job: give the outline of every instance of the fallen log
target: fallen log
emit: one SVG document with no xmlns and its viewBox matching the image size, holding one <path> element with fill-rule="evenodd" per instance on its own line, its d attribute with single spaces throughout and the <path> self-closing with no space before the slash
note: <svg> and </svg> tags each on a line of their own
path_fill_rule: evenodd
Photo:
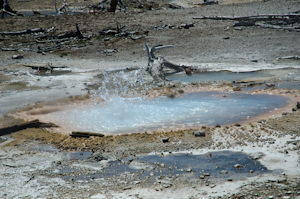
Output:
<svg viewBox="0 0 300 199">
<path fill-rule="evenodd" d="M 279 20 L 284 20 L 282 19 L 291 20 L 299 20 L 300 16 L 300 14 L 289 14 L 279 15 L 273 14 L 275 15 L 265 15 L 247 16 L 239 16 L 235 17 L 225 16 L 209 16 L 193 17 L 193 19 L 203 19 L 220 20 L 230 20 L 247 21 L 251 20 L 258 21 L 262 21 Z"/>
<path fill-rule="evenodd" d="M 259 26 L 264 28 L 279 29 L 287 30 L 292 31 L 300 32 L 300 27 L 287 27 L 275 25 L 265 24 L 259 23 L 254 25 Z"/>
<path fill-rule="evenodd" d="M 204 0 L 204 2 L 203 3 L 195 4 L 199 6 L 208 5 L 218 4 L 220 2 L 216 1 L 210 1 Z"/>
<path fill-rule="evenodd" d="M 14 48 L 2 48 L 2 51 L 18 51 L 18 49 Z"/>
<path fill-rule="evenodd" d="M 17 35 L 28 34 L 41 32 L 45 32 L 45 30 L 41 28 L 37 28 L 33 29 L 28 29 L 20 31 L 14 32 L 0 32 L 0 35 Z"/>
<path fill-rule="evenodd" d="M 25 64 L 22 66 L 29 67 L 34 70 L 50 70 L 52 71 L 53 69 L 64 68 L 69 68 L 66 66 L 52 66 L 51 64 L 43 65 L 31 65 Z"/>
<path fill-rule="evenodd" d="M 77 138 L 77 137 L 88 138 L 91 136 L 105 137 L 104 136 L 104 134 L 98 133 L 84 132 L 73 132 L 69 135 L 72 137 Z"/>
<path fill-rule="evenodd" d="M 21 124 L 8 127 L 1 128 L 0 131 L 0 136 L 6 135 L 11 133 L 23 130 L 29 128 L 43 128 L 58 127 L 58 126 L 52 123 L 45 123 L 41 122 L 38 120 L 35 120 L 27 122 Z"/>
<path fill-rule="evenodd" d="M 1 14 L 1 15 L 3 18 L 5 13 L 9 15 L 14 15 L 12 16 L 18 15 L 16 10 L 15 12 L 9 5 L 7 1 L 8 0 L 0 0 L 0 9 L 2 9 Z"/>
</svg>

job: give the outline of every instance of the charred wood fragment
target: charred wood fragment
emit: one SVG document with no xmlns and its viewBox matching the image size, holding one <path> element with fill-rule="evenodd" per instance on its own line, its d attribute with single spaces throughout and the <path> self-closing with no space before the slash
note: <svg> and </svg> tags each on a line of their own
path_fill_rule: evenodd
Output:
<svg viewBox="0 0 300 199">
<path fill-rule="evenodd" d="M 70 136 L 75 138 L 79 137 L 84 138 L 90 138 L 88 137 L 92 136 L 104 137 L 104 135 L 100 133 L 83 132 L 72 132 L 70 135 Z"/>
</svg>

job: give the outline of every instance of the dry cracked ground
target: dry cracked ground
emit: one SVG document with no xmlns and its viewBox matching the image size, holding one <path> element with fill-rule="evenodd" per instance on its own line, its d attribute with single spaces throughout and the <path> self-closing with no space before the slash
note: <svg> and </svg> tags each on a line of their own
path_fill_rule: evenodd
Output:
<svg viewBox="0 0 300 199">
<path fill-rule="evenodd" d="M 54 128 L 41 125 L 34 128 L 17 129 L 1 137 L 0 160 L 0 198 L 264 198 L 300 198 L 300 173 L 299 164 L 300 128 L 299 91 L 300 77 L 299 20 L 300 2 L 296 0 L 283 1 L 279 0 L 250 1 L 244 0 L 222 0 L 217 4 L 202 5 L 204 1 L 150 1 L 142 0 L 144 9 L 138 1 L 124 1 L 127 11 L 87 13 L 90 6 L 99 2 L 89 0 L 83 1 L 67 1 L 69 12 L 81 12 L 76 14 L 66 14 L 54 15 L 54 6 L 47 1 L 28 0 L 30 1 L 7 1 L 12 8 L 26 16 L 6 16 L 0 19 L 0 129 L 2 135 L 5 128 L 26 123 L 25 119 L 32 120 L 56 111 L 69 104 L 79 104 L 91 99 L 101 86 L 104 70 L 110 76 L 122 70 L 129 73 L 147 66 L 148 59 L 144 47 L 145 40 L 149 45 L 175 45 L 170 49 L 162 50 L 156 53 L 174 64 L 187 66 L 196 71 L 255 71 L 263 69 L 287 69 L 291 72 L 280 72 L 271 79 L 253 79 L 234 83 L 222 81 L 189 84 L 168 81 L 164 84 L 152 85 L 153 91 L 158 95 L 175 96 L 179 93 L 192 91 L 213 90 L 225 92 L 246 92 L 242 86 L 249 85 L 257 86 L 250 92 L 287 96 L 290 102 L 284 108 L 250 121 L 219 126 L 203 126 L 198 128 L 116 135 L 92 136 L 85 138 L 75 138 Z M 272 22 L 258 21 L 235 25 L 239 20 L 198 19 L 203 16 L 236 17 L 258 16 L 256 15 L 273 15 L 275 19 L 267 19 Z M 294 88 L 281 88 L 271 85 L 280 82 L 293 82 Z M 28 29 L 42 31 L 25 34 L 12 34 Z M 81 36 L 76 33 L 76 22 L 80 30 Z M 31 15 L 33 10 L 42 13 L 39 15 Z M 21 113 L 32 113 L 20 119 Z M 147 84 L 151 85 L 151 78 L 147 78 Z M 58 1 L 58 8 L 63 3 Z"/>
</svg>

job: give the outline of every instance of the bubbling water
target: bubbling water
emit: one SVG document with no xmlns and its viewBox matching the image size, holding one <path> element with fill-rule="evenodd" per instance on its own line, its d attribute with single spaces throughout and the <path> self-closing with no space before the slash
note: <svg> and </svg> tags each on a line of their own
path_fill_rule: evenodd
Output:
<svg viewBox="0 0 300 199">
<path fill-rule="evenodd" d="M 102 86 L 95 96 L 103 98 L 104 102 L 78 107 L 74 109 L 62 112 L 50 113 L 61 122 L 73 128 L 72 130 L 77 130 L 94 132 L 107 134 L 126 133 L 132 133 L 153 130 L 160 130 L 182 128 L 187 128 L 204 125 L 228 124 L 238 122 L 249 119 L 262 113 L 267 113 L 271 111 L 275 108 L 280 108 L 286 103 L 288 99 L 280 96 L 255 94 L 213 92 L 202 92 L 186 94 L 180 97 L 173 99 L 164 97 L 152 98 L 147 98 L 146 93 L 151 87 L 146 84 L 140 71 L 136 71 L 126 72 L 122 71 L 115 74 L 109 75 L 103 71 L 103 77 Z M 227 97 L 222 97 L 225 93 Z"/>
</svg>

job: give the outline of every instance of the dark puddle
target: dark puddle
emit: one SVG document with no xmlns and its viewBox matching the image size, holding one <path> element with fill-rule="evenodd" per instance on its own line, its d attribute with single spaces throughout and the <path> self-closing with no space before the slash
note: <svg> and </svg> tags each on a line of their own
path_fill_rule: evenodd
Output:
<svg viewBox="0 0 300 199">
<path fill-rule="evenodd" d="M 183 178 L 192 180 L 193 179 L 201 179 L 217 181 L 239 180 L 265 173 L 275 172 L 269 170 L 258 161 L 249 158 L 248 154 L 242 152 L 224 151 L 217 152 L 212 152 L 201 155 L 184 154 L 152 155 L 143 156 L 139 157 L 127 158 L 121 161 L 111 161 L 109 166 L 93 174 L 72 176 L 68 175 L 64 175 L 63 179 L 72 181 L 83 180 L 88 180 L 116 176 L 124 174 L 133 174 L 132 180 L 136 180 L 147 179 L 148 183 L 153 183 L 156 179 L 160 179 L 169 176 Z M 61 169 L 61 174 L 68 174 L 64 172 L 68 170 L 65 166 L 63 172 Z M 237 164 L 241 165 L 238 169 L 233 166 Z M 78 156 L 79 151 L 76 155 Z"/>
</svg>

